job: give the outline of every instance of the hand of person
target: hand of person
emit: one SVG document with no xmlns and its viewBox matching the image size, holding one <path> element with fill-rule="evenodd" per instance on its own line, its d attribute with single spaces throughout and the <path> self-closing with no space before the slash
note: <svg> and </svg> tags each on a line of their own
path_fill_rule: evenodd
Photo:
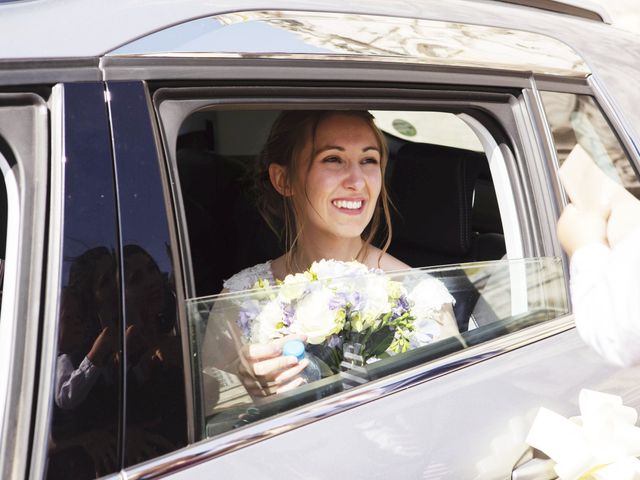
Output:
<svg viewBox="0 0 640 480">
<path fill-rule="evenodd" d="M 116 351 L 116 340 L 115 329 L 111 327 L 105 327 L 98 336 L 94 342 L 90 351 L 88 352 L 87 357 L 93 364 L 100 367 L 105 365 L 110 356 Z"/>
<path fill-rule="evenodd" d="M 562 213 L 558 221 L 557 228 L 558 237 L 562 247 L 567 253 L 571 257 L 578 248 L 589 244 L 600 243 L 608 246 L 607 237 L 607 220 L 608 212 L 600 210 L 591 210 L 587 211 L 576 207 L 572 204 L 568 204 Z"/>
<path fill-rule="evenodd" d="M 292 340 L 299 340 L 306 341 L 306 337 L 302 335 L 289 335 L 281 339 L 275 340 L 267 344 L 254 344 L 243 346 L 241 353 L 241 364 L 239 368 L 239 375 L 250 395 L 255 397 L 266 396 L 291 390 L 304 384 L 306 380 L 299 375 L 309 364 L 308 358 L 298 362 L 297 358 L 289 356 L 282 356 L 282 349 L 284 344 Z"/>
</svg>

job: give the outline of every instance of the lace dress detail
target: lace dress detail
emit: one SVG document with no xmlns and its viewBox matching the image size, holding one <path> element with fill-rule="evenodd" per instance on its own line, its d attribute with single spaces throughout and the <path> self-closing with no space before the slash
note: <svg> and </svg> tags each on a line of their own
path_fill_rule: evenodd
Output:
<svg viewBox="0 0 640 480">
<path fill-rule="evenodd" d="M 269 261 L 246 268 L 235 274 L 231 277 L 223 282 L 223 287 L 228 291 L 233 292 L 252 289 L 258 280 L 266 280 L 271 284 L 275 284 L 275 280 L 271 268 L 271 259 Z"/>
</svg>

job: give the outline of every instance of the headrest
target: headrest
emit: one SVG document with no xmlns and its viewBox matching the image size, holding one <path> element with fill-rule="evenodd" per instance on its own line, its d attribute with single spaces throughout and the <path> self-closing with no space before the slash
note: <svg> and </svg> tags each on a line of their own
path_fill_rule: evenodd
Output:
<svg viewBox="0 0 640 480">
<path fill-rule="evenodd" d="M 421 248 L 455 256 L 465 256 L 471 248 L 471 223 L 473 190 L 476 179 L 486 159 L 485 154 L 466 150 L 430 144 L 407 144 L 398 151 L 394 168 L 389 183 L 391 200 L 399 212 L 394 212 L 392 221 L 394 241 L 417 246 Z"/>
</svg>

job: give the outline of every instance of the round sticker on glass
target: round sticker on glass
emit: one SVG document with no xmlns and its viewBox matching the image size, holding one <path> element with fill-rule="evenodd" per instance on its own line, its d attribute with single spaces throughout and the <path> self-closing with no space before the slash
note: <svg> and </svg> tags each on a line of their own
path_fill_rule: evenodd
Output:
<svg viewBox="0 0 640 480">
<path fill-rule="evenodd" d="M 401 119 L 393 119 L 392 125 L 396 131 L 403 135 L 411 137 L 415 136 L 417 134 L 417 130 L 412 124 L 405 120 Z"/>
</svg>

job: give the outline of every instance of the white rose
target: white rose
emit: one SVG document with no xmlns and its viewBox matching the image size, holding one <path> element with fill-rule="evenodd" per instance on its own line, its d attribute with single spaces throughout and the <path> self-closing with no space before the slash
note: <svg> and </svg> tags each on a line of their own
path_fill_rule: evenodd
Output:
<svg viewBox="0 0 640 480">
<path fill-rule="evenodd" d="M 409 334 L 409 344 L 411 349 L 426 345 L 439 339 L 441 335 L 441 326 L 434 320 L 424 317 L 415 321 L 414 326 L 416 329 Z"/>
<path fill-rule="evenodd" d="M 365 279 L 364 287 L 361 291 L 364 298 L 364 305 L 361 312 L 363 328 L 369 328 L 374 326 L 376 320 L 381 316 L 390 312 L 392 307 L 389 302 L 388 281 L 386 277 L 381 275 L 377 275 L 369 274 Z"/>
<path fill-rule="evenodd" d="M 336 333 L 339 333 L 343 326 L 344 320 L 344 315 L 340 315 L 338 310 L 333 310 L 329 308 L 330 301 L 333 295 L 331 291 L 325 288 L 321 288 L 310 293 L 297 303 L 295 314 L 291 329 L 293 333 L 303 334 L 308 337 L 308 342 L 312 344 L 320 344 L 329 336 Z"/>
<path fill-rule="evenodd" d="M 413 306 L 411 310 L 413 315 L 418 319 L 431 317 L 436 312 L 440 310 L 446 304 L 455 304 L 455 300 L 441 281 L 431 276 L 420 281 L 411 291 L 408 296 Z"/>
<path fill-rule="evenodd" d="M 299 273 L 294 275 L 291 274 L 286 276 L 280 288 L 279 294 L 286 303 L 290 303 L 295 300 L 299 299 L 304 293 L 311 279 L 311 275 L 307 273 Z"/>
<path fill-rule="evenodd" d="M 363 275 L 368 272 L 368 268 L 360 262 L 354 261 L 347 262 L 332 260 L 326 260 L 324 259 L 313 263 L 309 270 L 312 273 L 316 275 L 319 280 L 330 280 L 337 277 L 340 277 L 356 275 Z"/>
<path fill-rule="evenodd" d="M 279 302 L 275 301 L 271 301 L 266 304 L 258 315 L 253 323 L 251 331 L 251 343 L 267 343 L 272 340 L 279 338 L 283 336 L 281 330 L 284 326 L 283 322 L 284 318 Z"/>
</svg>

